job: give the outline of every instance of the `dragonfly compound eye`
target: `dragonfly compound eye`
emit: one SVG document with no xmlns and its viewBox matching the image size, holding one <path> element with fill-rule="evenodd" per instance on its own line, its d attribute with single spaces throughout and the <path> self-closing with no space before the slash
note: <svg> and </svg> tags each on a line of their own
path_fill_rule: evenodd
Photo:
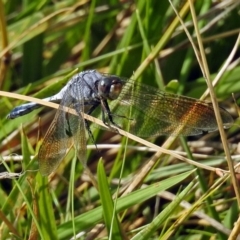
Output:
<svg viewBox="0 0 240 240">
<path fill-rule="evenodd" d="M 107 99 L 113 100 L 117 99 L 120 93 L 121 93 L 122 87 L 122 83 L 119 79 L 115 78 L 104 78 L 100 83 L 98 87 L 99 94 L 103 97 Z"/>
<path fill-rule="evenodd" d="M 122 84 L 121 82 L 117 80 L 113 80 L 111 84 L 111 85 L 108 97 L 110 100 L 114 100 L 117 99 L 122 90 Z"/>
</svg>

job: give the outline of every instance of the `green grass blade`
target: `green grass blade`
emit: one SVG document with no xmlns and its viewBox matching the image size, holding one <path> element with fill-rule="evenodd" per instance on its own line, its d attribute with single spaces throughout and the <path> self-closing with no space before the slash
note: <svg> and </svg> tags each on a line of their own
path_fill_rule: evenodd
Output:
<svg viewBox="0 0 240 240">
<path fill-rule="evenodd" d="M 165 221 L 167 221 L 171 216 L 174 212 L 174 208 L 175 210 L 179 205 L 180 203 L 189 192 L 192 188 L 194 184 L 192 181 L 176 198 L 176 199 L 169 204 L 154 220 L 141 231 L 132 238 L 131 240 L 141 240 L 150 239 L 152 235 L 156 232 L 157 229 L 163 225 L 164 225 Z"/>
<path fill-rule="evenodd" d="M 42 235 L 44 240 L 58 239 L 57 234 L 57 228 L 54 214 L 52 206 L 52 201 L 51 196 L 49 192 L 48 180 L 47 177 L 42 177 L 39 172 L 36 177 L 37 182 L 37 186 L 36 191 L 38 195 L 36 200 L 37 200 L 39 211 L 39 218 L 38 218 Z"/>
<path fill-rule="evenodd" d="M 99 191 L 103 212 L 103 216 L 106 227 L 108 230 L 109 235 L 109 239 L 122 239 L 122 232 L 120 228 L 120 225 L 117 214 L 114 210 L 114 203 L 111 194 L 109 190 L 109 186 L 108 182 L 103 165 L 103 163 L 101 159 L 98 164 L 98 169 L 97 173 L 99 186 Z"/>
<path fill-rule="evenodd" d="M 140 189 L 123 197 L 118 199 L 117 204 L 117 213 L 123 211 L 136 204 L 138 204 L 154 196 L 159 192 L 163 191 L 169 188 L 182 181 L 191 175 L 194 171 L 190 171 L 170 178 L 151 185 L 143 189 Z M 76 231 L 80 232 L 84 230 L 94 226 L 101 221 L 103 217 L 101 212 L 103 211 L 102 207 L 98 207 L 94 209 L 79 216 L 75 218 Z M 64 239 L 69 238 L 73 233 L 72 226 L 72 222 L 67 222 L 58 227 L 58 239 Z"/>
</svg>

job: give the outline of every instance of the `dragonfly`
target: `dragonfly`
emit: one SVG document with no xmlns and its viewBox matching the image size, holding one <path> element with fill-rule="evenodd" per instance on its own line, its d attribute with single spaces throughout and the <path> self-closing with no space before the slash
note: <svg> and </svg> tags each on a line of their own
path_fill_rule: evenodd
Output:
<svg viewBox="0 0 240 240">
<path fill-rule="evenodd" d="M 214 131 L 218 129 L 216 120 L 212 104 L 208 102 L 162 91 L 134 80 L 113 75 L 101 73 L 96 70 L 83 71 L 73 76 L 63 88 L 56 94 L 43 100 L 51 102 L 59 103 L 59 108 L 44 138 L 38 153 L 39 170 L 42 175 L 46 176 L 55 171 L 58 166 L 65 156 L 69 148 L 74 144 L 78 158 L 85 158 L 87 141 L 86 136 L 86 128 L 91 135 L 88 121 L 84 120 L 82 112 L 98 117 L 101 113 L 103 121 L 107 128 L 114 129 L 120 128 L 125 130 L 140 137 L 150 137 L 162 135 L 178 135 L 191 136 Z M 31 102 L 16 107 L 8 114 L 7 119 L 13 119 L 25 115 L 42 106 L 41 105 Z M 225 128 L 231 127 L 233 119 L 225 109 L 220 107 L 220 114 Z M 76 111 L 77 115 L 72 115 L 65 107 L 72 108 Z"/>
</svg>

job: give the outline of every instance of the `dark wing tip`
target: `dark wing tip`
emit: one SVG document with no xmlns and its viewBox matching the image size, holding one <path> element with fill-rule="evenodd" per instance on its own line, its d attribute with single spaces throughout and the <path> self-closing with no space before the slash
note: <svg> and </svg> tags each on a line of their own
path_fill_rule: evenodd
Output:
<svg viewBox="0 0 240 240">
<path fill-rule="evenodd" d="M 220 112 L 222 120 L 224 127 L 225 128 L 229 128 L 233 125 L 234 121 L 233 117 L 231 115 L 228 111 L 221 107 L 220 110 Z"/>
</svg>

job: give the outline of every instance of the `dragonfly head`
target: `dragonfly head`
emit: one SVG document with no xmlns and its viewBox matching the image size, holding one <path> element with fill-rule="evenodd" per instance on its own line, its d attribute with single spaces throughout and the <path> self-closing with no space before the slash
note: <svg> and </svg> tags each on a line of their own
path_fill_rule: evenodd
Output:
<svg viewBox="0 0 240 240">
<path fill-rule="evenodd" d="M 100 96 L 106 99 L 114 100 L 118 98 L 118 97 L 121 92 L 123 86 L 122 82 L 119 77 L 113 76 L 108 76 L 110 77 L 105 77 L 99 81 L 98 86 L 98 92 Z"/>
</svg>

